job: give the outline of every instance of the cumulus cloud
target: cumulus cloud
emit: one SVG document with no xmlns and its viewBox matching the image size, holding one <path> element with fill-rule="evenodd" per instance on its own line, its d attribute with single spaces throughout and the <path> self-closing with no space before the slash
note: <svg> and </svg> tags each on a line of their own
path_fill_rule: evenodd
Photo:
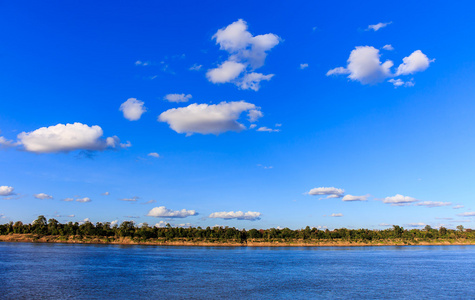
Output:
<svg viewBox="0 0 475 300">
<path fill-rule="evenodd" d="M 214 69 L 210 69 L 206 74 L 209 81 L 213 83 L 223 83 L 230 82 L 239 76 L 243 72 L 246 67 L 244 64 L 232 61 L 226 61 Z"/>
<path fill-rule="evenodd" d="M 40 194 L 34 194 L 34 197 L 38 199 L 53 199 L 53 196 L 51 196 L 47 194 L 43 193 L 38 193 Z"/>
<path fill-rule="evenodd" d="M 246 212 L 239 211 L 233 212 L 235 211 L 230 211 L 228 212 L 215 212 L 209 215 L 209 218 L 233 219 L 242 220 L 249 220 L 251 221 L 260 220 L 261 213 L 259 212 L 254 212 L 250 211 Z"/>
<path fill-rule="evenodd" d="M 219 83 L 232 82 L 242 89 L 251 89 L 257 91 L 260 87 L 259 83 L 263 80 L 270 80 L 274 74 L 265 75 L 253 72 L 254 70 L 263 66 L 268 52 L 280 42 L 280 38 L 276 35 L 271 33 L 254 36 L 248 31 L 247 23 L 244 20 L 240 19 L 224 28 L 218 30 L 212 38 L 216 40 L 216 44 L 220 46 L 220 49 L 226 51 L 229 55 L 228 59 L 216 68 L 208 70 L 207 75 L 208 80 L 213 83 Z"/>
<path fill-rule="evenodd" d="M 184 218 L 189 216 L 193 216 L 199 214 L 194 210 L 188 210 L 184 209 L 175 211 L 168 209 L 164 206 L 159 206 L 161 207 L 156 207 L 152 209 L 148 212 L 147 216 L 157 217 L 174 218 Z"/>
<path fill-rule="evenodd" d="M 467 212 L 459 214 L 458 215 L 458 216 L 469 217 L 475 216 L 475 212 Z"/>
<path fill-rule="evenodd" d="M 115 148 L 122 145 L 116 136 L 105 139 L 103 137 L 103 129 L 97 125 L 91 126 L 77 122 L 72 124 L 58 124 L 54 126 L 40 128 L 31 132 L 23 132 L 18 135 L 19 143 L 23 146 L 26 151 L 37 153 L 44 153 L 67 152 L 77 150 L 92 150 L 90 151 L 104 150 L 108 148 Z"/>
<path fill-rule="evenodd" d="M 452 203 L 451 202 L 447 202 L 429 201 L 424 201 L 414 204 L 417 206 L 425 206 L 431 208 L 435 207 L 448 206 L 452 205 Z"/>
<path fill-rule="evenodd" d="M 399 65 L 396 74 L 396 76 L 400 75 L 404 75 L 413 74 L 417 72 L 422 72 L 428 68 L 430 63 L 434 61 L 429 59 L 425 54 L 420 51 L 422 50 L 417 50 L 407 57 L 403 57 L 403 63 Z"/>
<path fill-rule="evenodd" d="M 407 75 L 426 70 L 431 62 L 435 60 L 429 60 L 426 55 L 419 50 L 414 51 L 410 56 L 404 58 L 402 63 L 398 68 L 395 74 L 390 71 L 394 64 L 391 60 L 387 60 L 383 63 L 380 59 L 380 54 L 379 50 L 371 46 L 358 46 L 353 50 L 352 50 L 348 59 L 346 67 L 339 67 L 329 70 L 326 74 L 327 76 L 336 75 L 348 75 L 347 77 L 354 81 L 358 81 L 362 84 L 375 84 L 383 81 L 386 79 L 391 77 L 390 81 L 395 87 L 402 86 L 414 86 L 413 81 L 404 81 L 400 79 L 391 78 L 396 76 Z M 386 44 L 386 49 L 389 49 Z"/>
<path fill-rule="evenodd" d="M 300 65 L 300 69 L 303 69 L 308 68 L 309 65 L 307 63 L 303 63 L 301 64 Z"/>
<path fill-rule="evenodd" d="M 374 84 L 382 81 L 386 78 L 391 76 L 390 68 L 393 66 L 393 61 L 388 60 L 383 63 L 380 60 L 379 50 L 370 46 L 359 46 L 352 50 L 348 59 L 348 63 L 346 68 L 340 67 L 331 70 L 327 72 L 327 76 L 343 74 L 349 74 L 348 77 L 352 80 L 361 82 L 363 84 Z"/>
<path fill-rule="evenodd" d="M 387 197 L 382 200 L 384 204 L 390 204 L 394 206 L 404 206 L 419 201 L 416 199 L 408 196 L 404 196 L 400 194 L 396 194 L 396 195 L 391 197 Z"/>
<path fill-rule="evenodd" d="M 256 131 L 261 132 L 280 132 L 280 129 L 274 129 L 270 128 L 263 126 L 265 127 L 261 127 L 256 130 Z"/>
<path fill-rule="evenodd" d="M 343 214 L 341 213 L 334 213 L 329 216 L 333 217 L 343 217 Z"/>
<path fill-rule="evenodd" d="M 0 186 L 0 196 L 9 196 L 14 195 L 14 188 L 10 186 Z"/>
<path fill-rule="evenodd" d="M 168 94 L 163 98 L 166 100 L 170 102 L 180 103 L 181 102 L 188 102 L 192 97 L 192 95 L 190 94 L 184 95 L 186 94 Z"/>
<path fill-rule="evenodd" d="M 123 112 L 124 118 L 128 119 L 130 121 L 135 121 L 140 119 L 142 115 L 142 114 L 146 112 L 146 108 L 144 106 L 144 102 L 136 99 L 137 98 L 130 98 L 123 103 L 122 103 L 119 109 L 119 110 Z"/>
<path fill-rule="evenodd" d="M 375 31 L 379 31 L 378 30 L 387 26 L 391 24 L 392 22 L 383 23 L 381 22 L 373 25 L 369 25 L 366 30 L 367 31 L 371 30 Z"/>
<path fill-rule="evenodd" d="M 93 201 L 88 197 L 84 197 L 82 198 L 77 198 L 76 201 L 81 203 L 85 203 Z"/>
<path fill-rule="evenodd" d="M 156 152 L 151 152 L 153 153 L 149 153 L 148 156 L 156 158 L 159 158 L 161 156 Z"/>
<path fill-rule="evenodd" d="M 388 51 L 393 51 L 394 49 L 394 47 L 390 44 L 386 44 L 388 45 L 385 45 L 381 48 Z"/>
<path fill-rule="evenodd" d="M 249 111 L 251 120 L 259 114 L 255 112 L 261 109 L 253 104 L 242 101 L 237 102 L 223 102 L 211 105 L 205 104 L 191 104 L 186 107 L 176 108 L 170 109 L 164 112 L 158 117 L 158 121 L 169 123 L 170 128 L 178 133 L 186 133 L 188 136 L 194 133 L 207 134 L 219 134 L 228 131 L 234 131 L 239 132 L 247 127 L 237 121 L 243 112 Z"/>
<path fill-rule="evenodd" d="M 345 190 L 333 187 L 317 187 L 319 188 L 314 188 L 309 191 L 308 194 L 311 195 L 326 195 L 328 199 L 329 198 L 339 198 L 343 196 Z"/>
<path fill-rule="evenodd" d="M 358 196 L 347 194 L 349 195 L 345 195 L 342 199 L 342 201 L 367 201 L 369 195 Z"/>
</svg>

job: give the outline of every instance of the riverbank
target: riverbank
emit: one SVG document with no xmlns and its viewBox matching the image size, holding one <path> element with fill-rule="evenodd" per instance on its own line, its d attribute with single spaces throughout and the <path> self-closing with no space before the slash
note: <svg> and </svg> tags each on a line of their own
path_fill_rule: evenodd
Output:
<svg viewBox="0 0 475 300">
<path fill-rule="evenodd" d="M 59 243 L 82 244 L 100 244 L 123 245 L 144 245 L 167 246 L 185 246 L 224 247 L 241 247 L 245 246 L 250 247 L 350 247 L 373 246 L 394 246 L 417 245 L 475 245 L 475 240 L 459 239 L 415 240 L 388 240 L 366 241 L 328 240 L 294 240 L 288 241 L 280 240 L 270 241 L 248 240 L 244 242 L 229 241 L 225 242 L 219 241 L 193 240 L 177 239 L 173 240 L 157 239 L 142 240 L 125 237 L 117 237 L 71 236 L 67 237 L 63 236 L 55 236 L 47 235 L 43 236 L 34 234 L 11 234 L 7 235 L 0 235 L 0 242 L 16 242 L 39 243 Z"/>
</svg>

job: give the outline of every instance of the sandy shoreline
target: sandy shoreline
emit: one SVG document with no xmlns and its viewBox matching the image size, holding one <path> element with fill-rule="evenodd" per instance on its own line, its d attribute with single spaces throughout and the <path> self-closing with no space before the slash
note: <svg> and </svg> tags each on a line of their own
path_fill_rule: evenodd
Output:
<svg viewBox="0 0 475 300">
<path fill-rule="evenodd" d="M 450 245 L 475 245 L 475 241 L 467 240 L 457 240 L 425 241 L 379 241 L 370 243 L 364 242 L 334 241 L 330 242 L 326 241 L 317 242 L 313 241 L 305 242 L 301 241 L 287 242 L 267 242 L 249 241 L 245 243 L 231 242 L 224 242 L 188 241 L 161 241 L 157 240 L 141 241 L 133 240 L 129 238 L 108 238 L 88 237 L 81 239 L 74 237 L 44 236 L 40 236 L 32 234 L 13 234 L 9 235 L 0 235 L 0 242 L 46 243 L 88 244 L 117 245 L 141 245 L 164 246 L 189 246 L 212 247 L 353 247 L 376 246 L 412 246 L 416 245 L 423 246 L 435 245 L 433 246 Z"/>
</svg>

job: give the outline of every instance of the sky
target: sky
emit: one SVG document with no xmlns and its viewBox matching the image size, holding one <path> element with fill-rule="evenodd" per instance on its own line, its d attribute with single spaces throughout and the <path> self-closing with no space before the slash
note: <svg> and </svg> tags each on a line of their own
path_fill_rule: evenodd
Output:
<svg viewBox="0 0 475 300">
<path fill-rule="evenodd" d="M 474 183 L 475 50 L 473 12 L 475 5 L 470 1 L 401 1 L 397 3 L 333 1 L 219 1 L 100 1 L 5 1 L 0 4 L 0 202 L 0 224 L 18 220 L 29 223 L 41 215 L 64 222 L 133 222 L 159 226 L 227 226 L 241 228 L 357 228 L 384 229 L 396 224 L 407 228 L 475 226 Z"/>
</svg>

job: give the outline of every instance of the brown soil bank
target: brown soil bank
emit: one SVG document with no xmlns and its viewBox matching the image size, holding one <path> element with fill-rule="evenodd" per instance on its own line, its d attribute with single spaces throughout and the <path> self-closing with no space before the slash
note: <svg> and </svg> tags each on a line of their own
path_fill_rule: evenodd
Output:
<svg viewBox="0 0 475 300">
<path fill-rule="evenodd" d="M 66 243 L 89 244 L 108 244 L 131 245 L 148 245 L 171 246 L 223 246 L 234 247 L 238 246 L 263 247 L 314 247 L 337 246 L 343 247 L 362 246 L 393 246 L 416 245 L 475 245 L 475 240 L 456 239 L 434 240 L 389 240 L 367 241 L 324 240 L 306 240 L 278 241 L 269 241 L 249 240 L 242 243 L 234 241 L 223 242 L 219 241 L 193 240 L 178 239 L 170 240 L 158 239 L 140 240 L 127 237 L 107 237 L 71 236 L 67 237 L 61 236 L 44 236 L 33 234 L 11 234 L 7 235 L 0 235 L 0 242 L 23 242 L 46 243 Z"/>
</svg>

